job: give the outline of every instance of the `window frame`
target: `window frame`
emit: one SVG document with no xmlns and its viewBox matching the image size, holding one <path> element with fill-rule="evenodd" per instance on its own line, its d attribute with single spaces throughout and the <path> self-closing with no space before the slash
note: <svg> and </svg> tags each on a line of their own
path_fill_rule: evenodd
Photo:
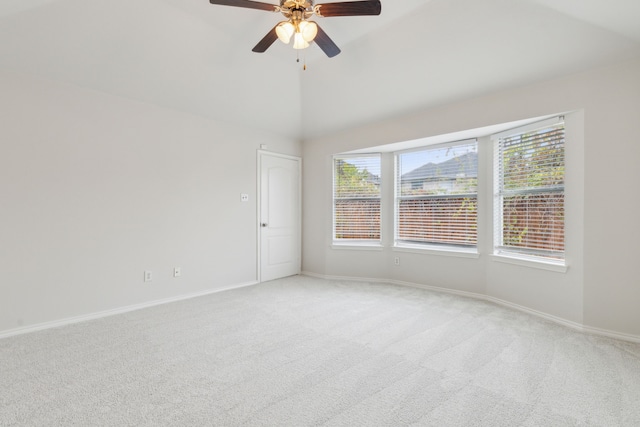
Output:
<svg viewBox="0 0 640 427">
<path fill-rule="evenodd" d="M 477 258 L 479 255 L 478 234 L 480 226 L 478 204 L 479 199 L 478 195 L 479 191 L 481 175 L 479 157 L 480 145 L 477 138 L 468 138 L 464 139 L 433 144 L 429 144 L 414 148 L 394 152 L 394 220 L 393 224 L 394 234 L 394 251 L 424 253 L 426 252 L 435 254 Z M 467 245 L 451 243 L 423 242 L 414 242 L 399 238 L 400 226 L 400 204 L 401 200 L 409 200 L 413 198 L 400 194 L 402 184 L 401 180 L 400 161 L 400 156 L 411 153 L 443 149 L 466 145 L 475 145 L 475 151 L 478 155 L 477 162 L 476 188 L 474 193 L 455 194 L 453 195 L 447 194 L 439 198 L 449 198 L 462 196 L 466 197 L 470 196 L 475 197 L 476 209 L 475 227 L 476 229 L 476 241 L 475 245 Z M 431 198 L 432 199 L 438 198 L 437 196 L 420 196 L 419 199 Z"/>
<path fill-rule="evenodd" d="M 346 249 L 382 250 L 383 228 L 383 189 L 384 183 L 382 169 L 382 154 L 373 152 L 372 153 L 352 154 L 336 154 L 332 156 L 331 163 L 332 189 L 331 199 L 332 221 L 332 241 L 331 245 L 333 248 Z M 377 199 L 379 202 L 379 214 L 380 218 L 378 226 L 379 239 L 360 239 L 336 238 L 336 199 L 336 164 L 337 160 L 353 159 L 354 158 L 377 158 L 380 171 L 378 175 L 379 183 L 379 189 Z"/>
<path fill-rule="evenodd" d="M 494 261 L 526 266 L 536 267 L 553 271 L 566 272 L 566 189 L 566 178 L 567 174 L 566 167 L 566 124 L 564 116 L 561 115 L 507 130 L 491 135 L 491 139 L 493 151 L 493 164 L 492 168 L 493 180 L 493 228 L 492 257 Z M 554 187 L 547 187 L 539 190 L 531 189 L 521 189 L 502 192 L 501 160 L 500 155 L 500 141 L 504 138 L 535 131 L 562 125 L 563 131 L 562 159 L 564 168 L 562 177 L 563 183 Z M 563 251 L 541 250 L 530 248 L 519 249 L 503 245 L 504 225 L 504 213 L 503 198 L 505 193 L 509 195 L 526 194 L 545 194 L 558 193 L 562 195 L 562 208 L 564 213 L 562 225 L 563 239 Z M 558 253 L 562 256 L 554 257 L 549 255 L 554 252 Z"/>
</svg>

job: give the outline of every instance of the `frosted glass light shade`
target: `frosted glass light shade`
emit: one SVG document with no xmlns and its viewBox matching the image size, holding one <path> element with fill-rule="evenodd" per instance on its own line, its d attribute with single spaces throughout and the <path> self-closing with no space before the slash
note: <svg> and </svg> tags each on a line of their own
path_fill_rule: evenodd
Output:
<svg viewBox="0 0 640 427">
<path fill-rule="evenodd" d="M 295 33 L 293 37 L 293 48 L 296 49 L 305 49 L 309 47 L 309 43 L 303 38 L 302 39 L 302 34 L 298 33 Z"/>
<path fill-rule="evenodd" d="M 284 22 L 280 22 L 276 28 L 276 33 L 278 37 L 283 43 L 288 44 L 295 31 L 295 29 L 292 23 L 287 21 L 282 21 Z"/>
<path fill-rule="evenodd" d="M 294 41 L 293 48 L 296 49 L 303 49 L 309 47 L 309 43 L 303 38 L 302 34 L 298 32 L 299 33 L 295 33 L 294 37 Z"/>
<path fill-rule="evenodd" d="M 302 21 L 299 25 L 300 32 L 303 38 L 307 43 L 313 41 L 317 34 L 318 28 L 316 23 L 312 21 Z"/>
</svg>

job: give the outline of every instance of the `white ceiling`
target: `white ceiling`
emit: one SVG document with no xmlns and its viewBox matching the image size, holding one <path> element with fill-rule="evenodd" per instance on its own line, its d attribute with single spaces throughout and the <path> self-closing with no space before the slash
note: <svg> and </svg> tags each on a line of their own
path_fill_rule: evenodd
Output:
<svg viewBox="0 0 640 427">
<path fill-rule="evenodd" d="M 256 10 L 212 5 L 206 0 L 1 0 L 0 5 L 0 69 L 50 79 L 219 120 L 297 137 L 307 138 L 492 91 L 551 78 L 640 55 L 640 0 L 382 0 L 382 15 L 377 17 L 317 18 L 319 24 L 343 50 L 341 54 L 330 60 L 314 45 L 302 54 L 308 66 L 305 72 L 296 60 L 296 52 L 277 41 L 264 55 L 251 52 L 252 47 L 281 19 L 277 14 Z"/>
</svg>

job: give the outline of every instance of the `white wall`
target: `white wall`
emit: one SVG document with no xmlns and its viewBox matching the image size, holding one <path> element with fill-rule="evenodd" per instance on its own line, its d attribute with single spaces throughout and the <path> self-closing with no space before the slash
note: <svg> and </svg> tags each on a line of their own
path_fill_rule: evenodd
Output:
<svg viewBox="0 0 640 427">
<path fill-rule="evenodd" d="M 638 130 L 640 111 L 640 59 L 614 66 L 468 100 L 306 141 L 303 151 L 297 141 L 73 87 L 0 72 L 0 133 L 2 148 L 0 168 L 0 332 L 61 319 L 254 281 L 256 277 L 256 148 L 264 142 L 274 151 L 303 156 L 303 271 L 332 276 L 368 277 L 417 283 L 488 295 L 594 328 L 640 336 L 640 283 L 635 266 L 640 229 L 637 219 L 640 203 L 632 191 L 640 180 Z M 473 259 L 402 253 L 402 266 L 394 267 L 391 248 L 391 206 L 385 207 L 385 251 L 348 251 L 331 249 L 331 154 L 572 110 L 584 111 L 584 134 L 571 137 L 584 143 L 568 158 L 568 185 L 577 189 L 568 196 L 567 244 L 568 272 L 563 274 L 492 262 L 487 252 L 489 236 L 481 234 L 481 257 Z M 153 270 L 155 280 L 150 284 L 142 282 L 143 270 Z M 175 279 L 170 276 L 173 266 L 183 267 L 183 278 Z M 249 203 L 239 202 L 242 191 L 251 194 Z M 385 157 L 385 170 L 389 177 L 390 159 Z M 388 187 L 382 189 L 388 200 L 393 191 Z"/>
<path fill-rule="evenodd" d="M 0 157 L 0 332 L 162 299 L 256 281 L 256 149 L 267 143 L 269 150 L 300 156 L 300 143 L 293 140 L 73 87 L 0 72 L 0 134 L 2 150 Z M 143 270 L 153 271 L 153 282 L 143 283 Z M 173 266 L 182 266 L 182 278 L 172 278 Z M 250 202 L 240 202 L 240 193 L 249 193 Z"/>
<path fill-rule="evenodd" d="M 634 262 L 638 253 L 637 242 L 640 238 L 640 224 L 636 219 L 640 204 L 633 191 L 640 179 L 640 146 L 638 142 L 640 107 L 640 59 L 524 87 L 503 91 L 382 122 L 375 123 L 304 142 L 303 205 L 303 271 L 328 276 L 344 276 L 394 280 L 434 286 L 486 295 L 588 327 L 640 338 L 640 282 Z M 490 206 L 479 207 L 480 223 L 485 225 L 479 236 L 480 257 L 476 259 L 446 257 L 428 254 L 401 254 L 401 266 L 392 266 L 392 259 L 399 254 L 391 250 L 390 207 L 383 211 L 387 213 L 385 247 L 382 251 L 337 250 L 331 248 L 331 154 L 432 136 L 562 112 L 576 111 L 567 116 L 567 210 L 566 253 L 569 270 L 562 273 L 496 262 L 490 257 L 491 237 L 487 230 L 490 224 Z M 481 156 L 481 168 L 491 168 L 489 157 Z M 478 196 L 480 200 L 487 200 L 487 194 Z"/>
</svg>

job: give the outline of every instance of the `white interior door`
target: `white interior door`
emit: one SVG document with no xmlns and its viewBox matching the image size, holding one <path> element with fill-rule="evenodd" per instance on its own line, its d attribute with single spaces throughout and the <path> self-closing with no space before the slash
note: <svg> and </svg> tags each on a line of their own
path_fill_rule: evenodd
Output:
<svg viewBox="0 0 640 427">
<path fill-rule="evenodd" d="M 301 209 L 300 180 L 301 162 L 299 158 L 271 153 L 260 152 L 260 211 L 259 215 L 260 245 L 260 281 L 266 281 L 298 274 L 301 268 Z"/>
</svg>

